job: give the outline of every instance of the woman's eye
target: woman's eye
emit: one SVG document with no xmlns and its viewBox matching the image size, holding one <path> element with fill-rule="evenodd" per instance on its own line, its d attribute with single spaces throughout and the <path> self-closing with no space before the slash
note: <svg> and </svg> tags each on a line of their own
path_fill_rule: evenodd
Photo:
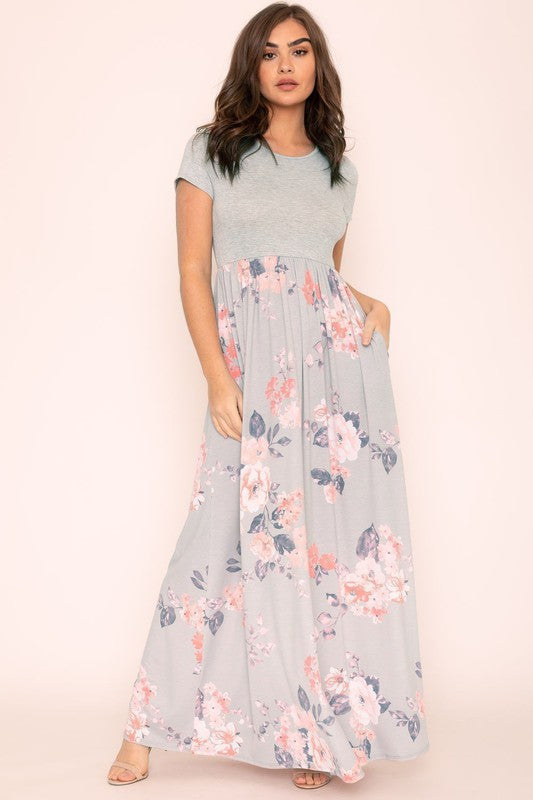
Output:
<svg viewBox="0 0 533 800">
<path fill-rule="evenodd" d="M 263 55 L 263 59 L 266 60 L 274 60 L 271 58 L 267 58 L 270 56 L 275 56 L 276 54 L 272 52 L 268 52 Z M 300 54 L 304 55 L 308 53 L 308 50 L 304 48 L 301 48 L 297 50 L 296 49 L 295 54 Z"/>
</svg>

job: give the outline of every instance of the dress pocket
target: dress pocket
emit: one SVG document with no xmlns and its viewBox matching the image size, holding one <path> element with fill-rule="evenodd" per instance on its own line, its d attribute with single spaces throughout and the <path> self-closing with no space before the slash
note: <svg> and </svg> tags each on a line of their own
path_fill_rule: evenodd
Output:
<svg viewBox="0 0 533 800">
<path fill-rule="evenodd" d="M 350 298 L 356 309 L 362 325 L 364 325 L 367 316 L 361 305 L 345 280 L 340 275 L 345 291 Z M 375 342 L 384 349 L 388 356 L 389 354 L 384 335 L 379 330 L 375 329 L 372 336 Z"/>
<path fill-rule="evenodd" d="M 386 343 L 385 337 L 384 336 L 381 332 L 376 329 L 375 329 L 373 333 L 373 335 L 379 343 L 380 341 L 383 348 L 384 348 L 388 355 L 388 349 Z"/>
<path fill-rule="evenodd" d="M 361 320 L 361 324 L 364 325 L 366 318 L 366 313 L 363 309 L 363 307 L 346 282 L 342 277 L 342 281 L 347 294 L 349 295 L 357 310 L 357 312 Z M 389 355 L 389 352 L 385 338 L 381 332 L 375 329 L 372 337 L 377 344 Z"/>
</svg>

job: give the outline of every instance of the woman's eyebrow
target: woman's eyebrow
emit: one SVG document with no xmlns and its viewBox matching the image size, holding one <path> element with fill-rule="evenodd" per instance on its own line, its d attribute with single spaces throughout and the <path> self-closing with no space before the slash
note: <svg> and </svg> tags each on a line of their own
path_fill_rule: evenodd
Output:
<svg viewBox="0 0 533 800">
<path fill-rule="evenodd" d="M 311 40 L 307 37 L 302 37 L 292 42 L 287 43 L 289 47 L 292 47 L 305 41 L 309 42 L 311 45 Z M 269 47 L 278 48 L 278 45 L 274 43 L 268 42 L 267 42 L 265 46 Z"/>
</svg>

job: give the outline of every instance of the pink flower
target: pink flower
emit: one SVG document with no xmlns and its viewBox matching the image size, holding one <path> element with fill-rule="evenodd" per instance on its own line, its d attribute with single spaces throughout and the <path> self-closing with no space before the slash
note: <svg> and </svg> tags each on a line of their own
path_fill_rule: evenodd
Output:
<svg viewBox="0 0 533 800">
<path fill-rule="evenodd" d="M 206 461 L 207 451 L 205 431 L 203 431 L 197 459 L 192 491 L 189 506 L 189 510 L 198 510 L 205 499 L 205 495 L 201 490 L 201 483 L 200 479 Z"/>
<path fill-rule="evenodd" d="M 206 754 L 215 754 L 215 749 L 213 744 L 210 740 L 210 731 L 206 724 L 205 720 L 195 717 L 194 720 L 194 731 L 191 743 L 191 751 Z"/>
<path fill-rule="evenodd" d="M 313 768 L 318 770 L 327 771 L 333 771 L 335 767 L 333 757 L 330 749 L 327 743 L 320 737 L 316 728 L 313 728 L 309 730 L 308 739 L 309 748 L 312 758 Z"/>
<path fill-rule="evenodd" d="M 238 752 L 243 742 L 242 737 L 237 733 L 234 722 L 230 722 L 222 726 L 216 728 L 212 734 L 212 739 L 216 754 L 228 756 L 235 756 Z"/>
<path fill-rule="evenodd" d="M 351 605 L 361 602 L 366 602 L 369 596 L 369 592 L 361 582 L 357 575 L 353 573 L 347 573 L 340 578 L 340 587 L 342 599 L 346 604 Z"/>
<path fill-rule="evenodd" d="M 253 535 L 250 547 L 252 553 L 265 562 L 269 561 L 275 551 L 274 543 L 271 536 L 265 532 L 260 532 Z"/>
<path fill-rule="evenodd" d="M 218 306 L 218 327 L 219 335 L 226 339 L 231 338 L 231 323 L 228 309 L 226 305 L 221 302 Z"/>
<path fill-rule="evenodd" d="M 351 420 L 346 420 L 343 415 L 339 413 L 335 413 L 330 416 L 328 420 L 328 443 L 333 455 L 338 461 L 342 463 L 346 460 L 356 460 L 360 446 L 360 440 L 357 432 Z"/>
<path fill-rule="evenodd" d="M 123 736 L 126 740 L 131 742 L 140 743 L 144 737 L 150 733 L 149 726 L 147 722 L 147 715 L 144 713 L 137 713 L 130 711 Z"/>
<path fill-rule="evenodd" d="M 345 783 L 353 783 L 357 782 L 363 778 L 364 774 L 361 767 L 366 764 L 369 760 L 364 749 L 354 749 L 353 751 L 356 761 L 355 767 L 348 771 L 342 771 L 342 778 Z"/>
<path fill-rule="evenodd" d="M 350 307 L 345 304 L 340 298 L 334 297 L 334 306 L 325 306 L 324 311 L 326 329 L 333 342 L 333 347 L 336 352 L 348 352 L 352 358 L 358 357 L 358 348 L 355 336 L 362 331 L 360 322 Z"/>
<path fill-rule="evenodd" d="M 279 294 L 281 292 L 281 288 L 286 282 L 286 275 L 284 270 L 277 271 L 276 268 L 278 264 L 278 256 L 268 256 L 261 259 L 261 261 L 266 271 L 258 275 L 258 283 L 260 291 L 268 291 Z"/>
<path fill-rule="evenodd" d="M 281 380 L 274 376 L 268 382 L 265 392 L 266 397 L 269 401 L 271 411 L 277 416 L 280 412 L 283 401 L 290 399 L 296 398 L 297 392 L 297 387 L 295 378 L 288 378 Z"/>
<path fill-rule="evenodd" d="M 339 669 L 330 666 L 330 669 L 324 680 L 327 690 L 336 694 L 346 692 L 348 688 L 348 682 L 345 670 L 343 668 Z"/>
<path fill-rule="evenodd" d="M 333 504 L 337 499 L 340 496 L 334 484 L 333 483 L 329 483 L 324 486 L 324 490 L 325 498 L 328 503 Z"/>
<path fill-rule="evenodd" d="M 326 571 L 328 571 L 334 568 L 336 563 L 336 556 L 332 553 L 323 553 L 319 559 L 319 563 L 322 568 Z"/>
<path fill-rule="evenodd" d="M 390 597 L 386 582 L 387 578 L 380 565 L 369 555 L 368 557 L 357 562 L 354 572 L 344 574 L 339 576 L 339 591 L 343 602 L 347 604 L 355 614 L 369 617 L 376 623 L 380 621 L 386 613 L 390 601 Z"/>
<path fill-rule="evenodd" d="M 309 305 L 313 305 L 316 300 L 320 300 L 322 295 L 319 284 L 313 281 L 310 270 L 307 268 L 305 275 L 305 280 L 302 287 L 302 292 L 306 301 Z"/>
<path fill-rule="evenodd" d="M 213 725 L 219 725 L 224 724 L 226 715 L 230 712 L 230 697 L 227 692 L 223 693 L 219 690 L 211 683 L 206 683 L 203 688 L 204 690 L 204 699 L 202 706 L 204 713 L 204 717 Z"/>
<path fill-rule="evenodd" d="M 296 401 L 292 401 L 279 411 L 279 419 L 280 423 L 283 428 L 295 428 L 301 426 L 301 410 L 299 405 Z"/>
<path fill-rule="evenodd" d="M 181 602 L 180 615 L 184 622 L 197 628 L 201 622 L 203 622 L 205 598 L 203 598 L 199 601 L 192 599 L 190 595 L 183 593 L 180 598 Z"/>
<path fill-rule="evenodd" d="M 401 558 L 403 550 L 403 543 L 401 538 L 394 535 L 388 525 L 379 525 L 378 528 L 380 539 L 378 547 L 379 557 L 380 561 L 390 564 L 397 562 Z"/>
<path fill-rule="evenodd" d="M 304 749 L 305 740 L 300 731 L 293 726 L 288 714 L 282 715 L 282 719 L 279 732 L 274 730 L 274 742 L 283 750 L 287 751 L 292 757 L 295 766 L 301 765 L 306 766 L 306 757 Z"/>
<path fill-rule="evenodd" d="M 236 585 L 228 585 L 224 587 L 224 596 L 228 607 L 233 610 L 241 610 L 243 607 L 244 586 L 242 582 Z"/>
<path fill-rule="evenodd" d="M 294 568 L 304 566 L 307 560 L 306 537 L 306 529 L 305 524 L 299 527 L 294 529 L 292 533 L 292 537 L 295 545 L 294 549 L 286 554 L 290 564 Z"/>
<path fill-rule="evenodd" d="M 341 466 L 340 462 L 339 462 L 338 458 L 330 453 L 330 469 L 333 475 L 340 475 L 345 478 L 349 477 L 350 471 L 345 467 Z"/>
<path fill-rule="evenodd" d="M 262 262 L 266 270 L 273 271 L 277 267 L 278 261 L 278 256 L 272 255 L 274 256 L 267 256 L 263 257 Z"/>
<path fill-rule="evenodd" d="M 318 563 L 318 545 L 314 542 L 308 549 L 308 559 L 309 573 L 311 577 L 314 577 L 316 567 Z"/>
<path fill-rule="evenodd" d="M 241 287 L 245 287 L 249 285 L 252 281 L 252 277 L 250 271 L 250 264 L 249 260 L 245 259 L 237 260 L 237 274 L 239 283 Z"/>
<path fill-rule="evenodd" d="M 284 493 L 280 495 L 280 500 L 275 512 L 276 516 L 276 520 L 282 524 L 283 528 L 287 529 L 291 528 L 301 514 L 303 501 L 303 489 L 298 489 L 288 494 Z"/>
<path fill-rule="evenodd" d="M 245 465 L 241 473 L 241 479 L 240 502 L 241 508 L 252 513 L 256 513 L 264 507 L 267 501 L 271 483 L 269 467 L 264 465 L 259 461 L 249 465 Z"/>
<path fill-rule="evenodd" d="M 380 709 L 377 696 L 371 684 L 366 681 L 362 676 L 356 676 L 350 680 L 349 689 L 349 697 L 352 710 L 358 722 L 364 725 L 379 723 Z"/>
<path fill-rule="evenodd" d="M 203 643 L 204 637 L 203 630 L 201 629 L 196 631 L 191 640 L 194 649 L 195 657 L 197 663 L 201 663 L 203 656 Z"/>
<path fill-rule="evenodd" d="M 315 407 L 314 412 L 315 420 L 318 422 L 325 422 L 329 415 L 327 404 L 325 399 L 322 399 L 321 403 Z"/>
<path fill-rule="evenodd" d="M 386 583 L 386 587 L 390 601 L 398 603 L 403 603 L 406 601 L 410 588 L 401 569 L 398 568 L 387 575 Z"/>
<path fill-rule="evenodd" d="M 241 463 L 246 464 L 255 463 L 268 456 L 268 442 L 265 436 L 262 436 L 257 439 L 253 437 L 242 437 L 241 444 Z"/>
</svg>

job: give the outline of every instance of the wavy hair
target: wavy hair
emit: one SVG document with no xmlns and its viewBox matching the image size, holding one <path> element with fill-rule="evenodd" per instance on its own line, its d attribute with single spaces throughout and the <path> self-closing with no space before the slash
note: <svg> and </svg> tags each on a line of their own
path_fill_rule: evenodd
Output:
<svg viewBox="0 0 533 800">
<path fill-rule="evenodd" d="M 275 155 L 263 135 L 268 129 L 270 105 L 261 93 L 258 73 L 266 42 L 273 28 L 288 18 L 294 18 L 306 28 L 315 54 L 316 72 L 315 85 L 305 104 L 304 119 L 307 136 L 329 161 L 332 185 L 346 181 L 339 168 L 346 146 L 344 134 L 344 115 L 341 104 L 341 82 L 331 58 L 324 34 L 307 9 L 300 5 L 279 2 L 268 5 L 251 18 L 242 30 L 235 43 L 228 72 L 215 102 L 215 112 L 212 122 L 196 127 L 197 134 L 208 133 L 206 148 L 208 157 L 214 165 L 217 156 L 219 169 L 232 182 L 238 174 L 242 157 L 257 140 L 268 148 L 275 159 Z"/>
</svg>

